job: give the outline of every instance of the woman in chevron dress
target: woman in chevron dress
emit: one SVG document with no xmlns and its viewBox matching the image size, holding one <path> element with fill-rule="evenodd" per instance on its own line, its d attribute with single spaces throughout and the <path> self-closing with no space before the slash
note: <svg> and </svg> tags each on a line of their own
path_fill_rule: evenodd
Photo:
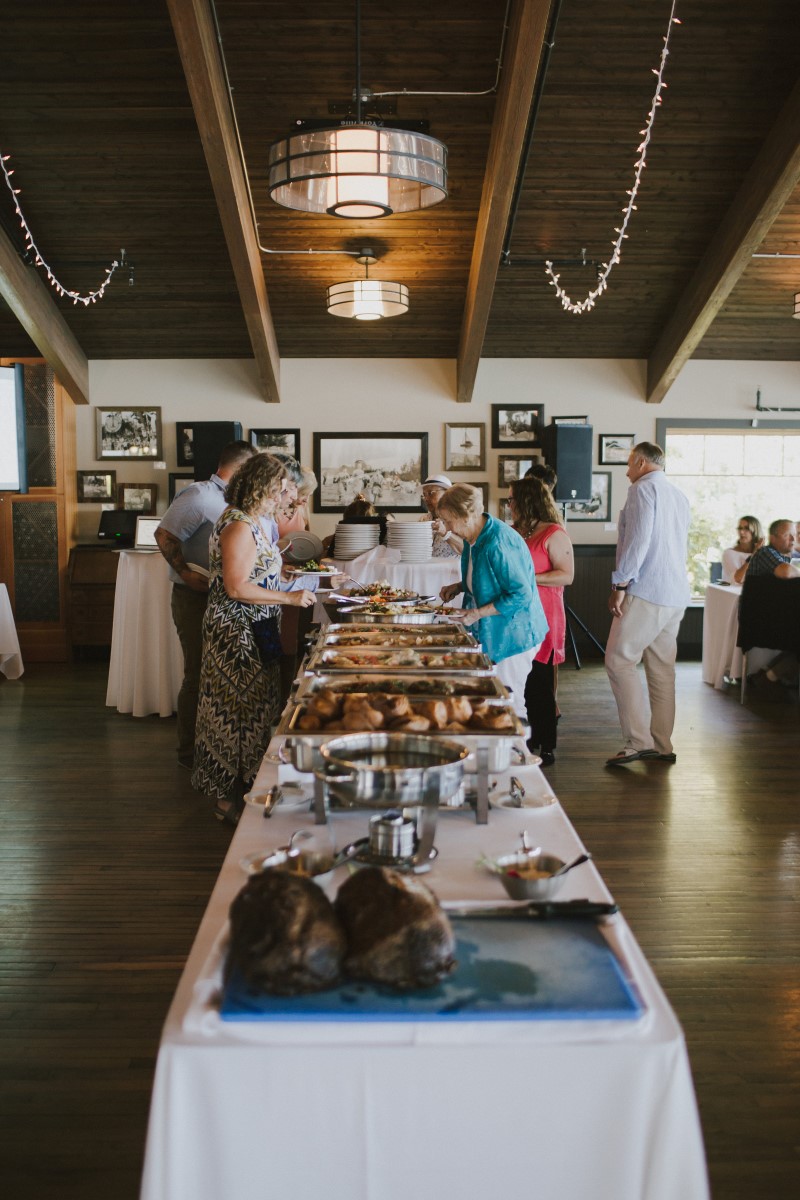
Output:
<svg viewBox="0 0 800 1200">
<path fill-rule="evenodd" d="M 272 517 L 290 485 L 285 478 L 285 464 L 263 452 L 246 461 L 233 476 L 226 491 L 227 506 L 215 525 L 209 544 L 209 596 L 203 624 L 204 639 L 192 786 L 216 801 L 215 816 L 236 823 L 244 794 L 254 780 L 270 738 L 270 728 L 278 714 L 280 691 L 280 647 L 277 618 L 280 604 L 308 607 L 314 603 L 314 594 L 308 590 L 278 591 L 281 567 L 280 553 L 268 537 L 261 519 Z"/>
</svg>

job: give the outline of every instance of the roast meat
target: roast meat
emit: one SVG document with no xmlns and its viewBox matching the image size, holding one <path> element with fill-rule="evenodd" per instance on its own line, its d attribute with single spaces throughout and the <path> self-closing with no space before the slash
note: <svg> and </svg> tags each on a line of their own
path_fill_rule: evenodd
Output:
<svg viewBox="0 0 800 1200">
<path fill-rule="evenodd" d="M 432 892 L 417 879 L 386 868 L 366 868 L 358 871 L 340 887 L 335 902 L 335 909 L 344 930 L 347 942 L 344 970 L 349 978 L 365 980 L 402 990 L 433 987 L 455 967 L 455 940 L 449 921 Z"/>
<path fill-rule="evenodd" d="M 234 900 L 230 910 L 231 936 L 225 971 L 226 982 L 236 971 L 251 992 L 288 996 L 315 992 L 334 986 L 339 982 L 345 945 L 343 932 L 329 900 L 319 887 L 309 879 L 275 868 L 252 876 Z"/>
</svg>

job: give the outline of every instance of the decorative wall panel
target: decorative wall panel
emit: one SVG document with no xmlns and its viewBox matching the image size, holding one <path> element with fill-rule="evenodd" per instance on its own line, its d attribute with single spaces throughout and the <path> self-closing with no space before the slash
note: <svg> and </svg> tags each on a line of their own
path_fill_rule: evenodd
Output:
<svg viewBox="0 0 800 1200">
<path fill-rule="evenodd" d="M 17 622 L 59 622 L 61 618 L 59 584 L 57 505 L 55 501 L 12 502 L 12 518 L 15 586 L 15 614 Z"/>
</svg>

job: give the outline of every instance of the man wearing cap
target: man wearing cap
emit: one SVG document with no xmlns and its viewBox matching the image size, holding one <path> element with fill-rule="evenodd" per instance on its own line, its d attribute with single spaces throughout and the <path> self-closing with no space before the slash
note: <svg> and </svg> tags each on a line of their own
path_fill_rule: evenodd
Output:
<svg viewBox="0 0 800 1200">
<path fill-rule="evenodd" d="M 447 558 L 460 556 L 464 541 L 452 533 L 446 531 L 443 523 L 438 519 L 437 512 L 438 501 L 447 489 L 453 485 L 451 481 L 446 475 L 435 475 L 427 477 L 422 486 L 422 498 L 427 511 L 419 520 L 423 522 L 432 522 L 433 530 L 432 558 Z"/>
</svg>

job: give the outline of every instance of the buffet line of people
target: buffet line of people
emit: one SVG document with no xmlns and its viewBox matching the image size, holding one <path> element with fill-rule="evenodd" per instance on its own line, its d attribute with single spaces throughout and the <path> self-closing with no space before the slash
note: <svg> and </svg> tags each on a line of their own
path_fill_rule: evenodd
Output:
<svg viewBox="0 0 800 1200">
<path fill-rule="evenodd" d="M 277 542 L 282 536 L 308 528 L 308 501 L 316 486 L 314 474 L 289 457 L 261 452 L 239 440 L 224 447 L 212 478 L 192 484 L 175 497 L 155 536 L 172 576 L 172 614 L 184 655 L 184 676 L 177 703 L 179 764 L 192 771 L 192 786 L 212 800 L 217 818 L 235 823 L 260 765 L 283 706 L 281 663 L 286 656 L 280 632 L 286 613 L 309 611 L 316 600 L 310 578 L 286 573 Z M 572 547 L 548 487 L 556 478 L 544 466 L 545 481 L 532 474 L 511 484 L 508 497 L 514 528 L 484 511 L 481 490 L 437 474 L 423 481 L 424 520 L 432 521 L 434 557 L 461 556 L 461 581 L 441 589 L 449 617 L 468 626 L 496 665 L 497 674 L 509 689 L 516 712 L 532 727 L 528 745 L 548 765 L 554 761 L 557 736 L 556 668 L 564 658 L 565 624 L 563 590 L 573 579 Z M 342 519 L 382 519 L 362 496 Z M 458 608 L 449 604 L 462 595 Z"/>
</svg>

